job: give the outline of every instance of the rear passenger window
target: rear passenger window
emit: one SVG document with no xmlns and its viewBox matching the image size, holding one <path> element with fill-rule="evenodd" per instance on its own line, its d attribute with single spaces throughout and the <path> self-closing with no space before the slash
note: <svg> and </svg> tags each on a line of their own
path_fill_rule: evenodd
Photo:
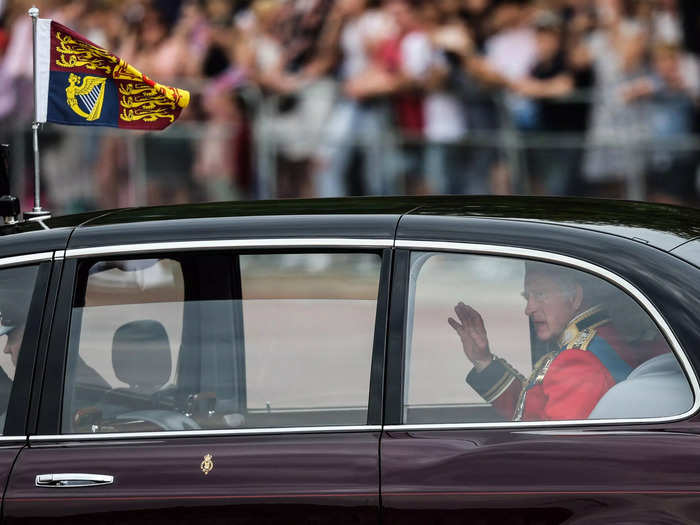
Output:
<svg viewBox="0 0 700 525">
<path fill-rule="evenodd" d="M 370 369 L 380 265 L 379 254 L 341 253 L 290 253 L 238 254 L 208 252 L 167 257 L 120 260 L 84 261 L 80 264 L 72 317 L 63 409 L 63 431 L 68 433 L 287 427 L 367 424 Z"/>
<path fill-rule="evenodd" d="M 438 253 L 412 253 L 404 396 L 404 423 L 470 423 L 512 421 L 560 421 L 569 420 L 651 418 L 679 415 L 692 408 L 694 398 L 684 371 L 652 319 L 629 295 L 601 278 L 567 267 L 543 262 L 484 255 Z"/>
</svg>

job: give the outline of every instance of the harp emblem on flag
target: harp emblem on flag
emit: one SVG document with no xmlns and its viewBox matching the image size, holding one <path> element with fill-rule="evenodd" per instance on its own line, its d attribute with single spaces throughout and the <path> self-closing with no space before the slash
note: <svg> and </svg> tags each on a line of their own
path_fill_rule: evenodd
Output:
<svg viewBox="0 0 700 525">
<path fill-rule="evenodd" d="M 83 77 L 81 83 L 81 78 L 75 74 L 70 74 L 68 78 L 68 87 L 66 87 L 66 94 L 67 102 L 71 109 L 77 114 L 83 117 L 88 121 L 99 120 L 103 105 L 106 82 L 106 78 L 89 76 Z"/>
</svg>

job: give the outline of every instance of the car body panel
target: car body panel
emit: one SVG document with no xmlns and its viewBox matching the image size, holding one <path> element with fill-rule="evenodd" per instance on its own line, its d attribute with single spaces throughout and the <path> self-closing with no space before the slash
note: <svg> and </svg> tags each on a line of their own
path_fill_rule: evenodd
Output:
<svg viewBox="0 0 700 525">
<path fill-rule="evenodd" d="M 104 440 L 46 444 L 34 443 L 21 454 L 6 493 L 5 516 L 7 523 L 28 523 L 49 518 L 55 523 L 72 523 L 93 520 L 103 523 L 147 522 L 160 523 L 285 523 L 305 521 L 323 523 L 377 523 L 379 494 L 377 452 L 379 433 L 370 431 L 326 434 L 225 436 L 204 438 L 182 437 L 151 439 Z M 35 476 L 41 473 L 79 472 L 114 475 L 114 484 L 94 487 L 42 488 L 34 486 Z M 202 465 L 207 454 L 211 456 L 211 469 L 205 474 Z"/>
<path fill-rule="evenodd" d="M 70 225 L 80 227 L 77 233 L 82 237 L 86 230 L 105 226 L 116 227 L 137 223 L 172 223 L 172 229 L 189 228 L 188 221 L 211 221 L 208 226 L 226 231 L 226 226 L 217 226 L 221 219 L 250 218 L 269 224 L 277 222 L 283 227 L 290 218 L 295 222 L 276 234 L 299 235 L 299 231 L 291 233 L 295 228 L 310 228 L 309 235 L 344 235 L 341 230 L 329 228 L 328 220 L 341 228 L 343 223 L 363 216 L 362 222 L 390 223 L 402 215 L 423 215 L 502 219 L 514 221 L 556 224 L 620 236 L 667 251 L 672 249 L 700 235 L 700 212 L 691 209 L 640 202 L 625 202 L 596 199 L 577 199 L 534 197 L 437 196 L 433 197 L 364 197 L 333 199 L 292 199 L 280 201 L 259 201 L 228 203 L 214 203 L 114 210 L 52 219 L 54 227 Z M 356 228 L 355 232 L 346 235 L 377 236 L 373 228 L 367 229 Z M 146 225 L 142 225 L 132 233 L 137 233 Z M 171 228 L 163 226 L 163 234 Z M 387 232 L 380 226 L 382 233 Z"/>
<path fill-rule="evenodd" d="M 494 245 L 568 256 L 603 269 L 635 287 L 659 312 L 684 351 L 695 374 L 700 368 L 700 272 L 694 255 L 700 232 L 700 211 L 642 203 L 618 203 L 600 200 L 496 197 L 397 197 L 226 203 L 116 210 L 0 227 L 0 256 L 57 251 L 47 298 L 27 427 L 31 443 L 18 456 L 6 493 L 3 513 L 8 523 L 29 523 L 41 521 L 166 522 L 315 523 L 462 523 L 470 520 L 482 523 L 700 522 L 700 480 L 696 466 L 700 457 L 700 418 L 697 414 L 675 422 L 630 424 L 585 422 L 572 427 L 535 428 L 524 423 L 506 428 L 420 428 L 402 425 L 401 410 L 409 249 L 400 244 L 415 241 Z M 394 253 L 391 278 L 379 292 L 378 316 L 387 315 L 386 331 L 375 335 L 372 375 L 371 427 L 344 432 L 285 431 L 232 433 L 219 435 L 100 436 L 93 438 L 57 436 L 65 354 L 76 261 L 92 248 L 108 253 L 118 245 L 124 254 L 160 248 L 152 243 L 192 243 L 253 241 L 283 247 L 288 239 L 290 250 L 314 249 L 333 239 L 350 239 Z M 81 472 L 116 475 L 111 486 L 56 489 L 35 487 L 35 475 L 58 472 Z M 11 466 L 24 441 L 19 439 L 0 448 L 0 483 L 4 465 Z M 212 454 L 214 469 L 207 474 L 200 470 L 206 454 Z"/>
<path fill-rule="evenodd" d="M 201 205 L 158 207 L 141 210 L 122 210 L 94 219 L 77 229 L 70 242 L 70 248 L 80 248 L 110 244 L 124 244 L 186 240 L 281 238 L 306 237 L 310 238 L 343 237 L 378 239 L 392 239 L 400 215 L 416 206 L 402 201 L 390 202 L 383 199 L 355 199 L 348 202 L 341 199 L 323 200 L 294 200 L 274 202 L 216 203 Z"/>
<path fill-rule="evenodd" d="M 135 223 L 78 228 L 71 238 L 68 248 L 73 249 L 112 245 L 184 241 L 193 241 L 280 238 L 294 239 L 303 236 L 307 238 L 341 238 L 392 239 L 399 216 L 346 216 L 328 217 L 321 221 L 311 216 L 291 217 L 257 217 L 224 218 L 219 220 L 205 219 L 188 219 L 158 222 Z"/>
<path fill-rule="evenodd" d="M 0 442 L 0 490 L 5 492 L 13 465 L 20 451 L 25 445 L 25 438 L 14 440 L 9 440 Z"/>
<path fill-rule="evenodd" d="M 20 226 L 0 226 L 0 258 L 43 252 L 48 252 L 65 249 L 68 240 L 74 228 L 44 229 L 37 223 L 32 224 L 24 224 Z"/>
<path fill-rule="evenodd" d="M 16 463 L 11 484 L 6 492 L 5 515 L 9 523 L 30 523 L 50 516 L 66 523 L 84 520 L 119 523 L 148 519 L 156 522 L 189 523 L 193 521 L 258 523 L 285 523 L 294 522 L 377 523 L 379 519 L 379 462 L 378 457 L 381 416 L 381 390 L 385 332 L 383 328 L 388 293 L 393 230 L 398 219 L 397 215 L 380 249 L 367 238 L 354 239 L 360 245 L 370 245 L 372 253 L 383 254 L 377 305 L 377 325 L 372 356 L 368 419 L 378 423 L 349 429 L 320 428 L 247 430 L 197 432 L 202 435 L 175 432 L 144 436 L 132 435 L 59 435 L 63 372 L 69 329 L 77 265 L 80 258 L 71 244 L 66 252 L 49 347 L 38 424 L 38 436 L 31 436 L 29 446 Z M 33 486 L 37 474 L 77 473 L 115 476 L 115 483 L 103 486 L 49 488 Z M 188 229 L 173 238 L 186 243 L 205 239 L 212 228 L 208 221 L 195 221 L 197 234 Z M 168 236 L 162 232 L 173 226 L 164 221 L 153 223 L 158 227 L 148 233 L 161 242 Z M 102 232 L 114 226 L 77 229 L 71 242 L 83 231 Z M 350 241 L 337 236 L 331 246 L 343 250 Z M 241 220 L 231 219 L 237 223 L 236 235 L 245 238 L 251 231 L 240 226 Z M 213 469 L 206 474 L 202 469 L 207 455 L 211 456 Z M 281 232 L 274 225 L 270 234 L 262 236 L 264 240 Z M 144 237 L 123 236 L 134 245 Z M 143 242 L 142 247 L 157 249 L 157 244 Z M 221 231 L 231 231 L 228 221 Z M 217 229 L 214 239 L 222 238 Z M 264 249 L 268 244 L 261 242 L 257 244 Z M 377 228 L 368 228 L 376 236 Z M 264 231 L 267 225 L 256 225 Z"/>
<path fill-rule="evenodd" d="M 383 523 L 461 523 L 472 520 L 481 523 L 602 523 L 606 522 L 681 523 L 697 520 L 700 490 L 696 469 L 686 467 L 698 463 L 700 422 L 696 414 L 688 420 L 655 425 L 647 424 L 614 425 L 610 422 L 581 422 L 577 428 L 551 429 L 558 424 L 541 423 L 545 429 L 526 423 L 505 423 L 506 428 L 480 429 L 477 423 L 463 429 L 429 428 L 401 424 L 403 394 L 395 385 L 402 381 L 404 341 L 397 335 L 388 345 L 387 382 L 395 386 L 387 391 L 385 429 L 381 441 Z M 392 297 L 391 334 L 405 333 L 405 308 L 409 254 L 403 250 L 414 241 L 427 241 L 425 245 L 443 243 L 441 250 L 463 253 L 457 246 L 499 246 L 504 255 L 519 249 L 574 258 L 617 274 L 640 291 L 662 314 L 679 340 L 696 371 L 699 364 L 696 349 L 700 336 L 700 274 L 688 264 L 649 244 L 599 231 L 526 221 L 447 216 L 419 212 L 403 217 L 397 230 L 397 247 L 394 286 L 404 288 Z"/>
<path fill-rule="evenodd" d="M 700 239 L 693 239 L 675 248 L 671 253 L 680 258 L 700 268 Z"/>
<path fill-rule="evenodd" d="M 26 446 L 28 429 L 28 416 L 30 409 L 30 397 L 34 373 L 39 354 L 41 329 L 45 319 L 53 314 L 52 308 L 46 306 L 46 299 L 53 266 L 53 248 L 64 249 L 71 229 L 66 227 L 58 231 L 47 231 L 38 224 L 24 224 L 22 225 L 0 227 L 0 268 L 10 266 L 38 265 L 38 271 L 18 362 L 14 375 L 15 385 L 12 389 L 7 408 L 3 407 L 4 436 L 0 438 L 0 491 L 5 492 L 12 468 L 20 451 Z M 39 251 L 39 257 L 31 253 Z"/>
<path fill-rule="evenodd" d="M 577 431 L 393 431 L 385 433 L 382 440 L 382 496 L 384 523 L 463 523 L 471 520 L 481 523 L 693 523 L 700 508 L 700 483 L 695 471 L 686 466 L 700 461 L 700 447 L 697 433 L 647 429 L 592 429 Z M 420 463 L 409 460 L 420 456 Z"/>
<path fill-rule="evenodd" d="M 664 250 L 670 250 L 682 243 L 700 235 L 700 212 L 692 209 L 641 202 L 594 199 L 540 197 L 472 197 L 442 197 L 429 199 L 421 207 L 409 213 L 412 215 L 455 216 L 473 218 L 507 219 L 511 221 L 527 221 L 568 226 L 621 236 Z"/>
</svg>

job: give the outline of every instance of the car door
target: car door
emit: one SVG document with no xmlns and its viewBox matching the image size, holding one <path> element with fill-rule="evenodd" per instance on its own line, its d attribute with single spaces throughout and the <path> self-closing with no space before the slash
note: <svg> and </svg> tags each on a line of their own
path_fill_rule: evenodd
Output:
<svg viewBox="0 0 700 525">
<path fill-rule="evenodd" d="M 156 244 L 67 251 L 44 380 L 37 431 L 19 457 L 8 486 L 5 514 L 8 523 L 28 523 L 45 517 L 59 523 L 94 520 L 104 523 L 144 522 L 193 523 L 377 523 L 379 518 L 378 454 L 391 242 L 326 239 L 288 246 L 289 240 L 225 241 L 189 243 L 168 243 L 164 251 Z"/>
<path fill-rule="evenodd" d="M 53 252 L 41 252 L 32 254 L 10 255 L 0 258 L 0 345 L 2 349 L 0 356 L 0 426 L 3 430 L 0 440 L 0 489 L 4 493 L 11 469 L 19 452 L 26 443 L 26 431 L 33 370 L 40 342 L 40 334 L 44 312 L 50 317 L 52 308 L 46 308 L 47 295 L 53 262 Z"/>
<path fill-rule="evenodd" d="M 538 234 L 536 225 L 514 226 L 480 221 L 479 226 L 457 219 L 429 221 L 435 241 L 429 240 L 427 223 L 416 217 L 399 225 L 388 353 L 386 422 L 381 442 L 383 522 L 387 524 L 426 523 L 697 523 L 700 489 L 695 466 L 700 458 L 700 442 L 695 414 L 698 407 L 697 380 L 680 340 L 690 343 L 697 340 L 697 321 L 676 324 L 672 331 L 656 306 L 689 322 L 697 312 L 696 270 L 660 252 L 606 236 L 582 233 L 552 228 Z M 538 413 L 535 394 L 543 378 L 531 372 L 546 353 L 539 330 L 528 318 L 529 302 L 519 296 L 523 289 L 529 300 L 542 299 L 522 283 L 527 267 L 542 265 L 551 274 L 576 272 L 594 303 L 606 304 L 605 319 L 599 317 L 593 326 L 600 334 L 605 326 L 616 330 L 615 351 L 631 362 L 608 394 L 583 401 L 579 394 L 559 403 L 559 419 L 541 416 L 554 406 L 553 389 Z M 492 375 L 488 390 L 474 381 L 474 372 L 453 323 L 467 323 L 458 313 L 460 303 L 481 314 L 499 375 Z M 518 370 L 528 390 L 505 415 L 500 403 L 516 380 Z M 585 386 L 593 377 L 582 372 L 569 383 Z M 670 366 L 647 376 L 645 370 L 662 360 Z M 599 359 L 614 375 L 621 372 L 603 355 Z M 623 276 L 648 286 L 643 294 Z M 586 417 L 578 408 L 587 402 L 594 409 Z M 601 261 L 616 273 L 590 263 L 591 259 Z M 524 398 L 526 414 L 516 411 Z M 581 346 L 581 355 L 595 350 Z M 572 255 L 556 253 L 565 247 Z"/>
</svg>

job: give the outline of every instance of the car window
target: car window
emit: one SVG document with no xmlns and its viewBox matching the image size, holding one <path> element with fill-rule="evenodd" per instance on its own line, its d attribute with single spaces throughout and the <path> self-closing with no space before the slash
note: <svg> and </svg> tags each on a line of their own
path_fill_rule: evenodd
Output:
<svg viewBox="0 0 700 525">
<path fill-rule="evenodd" d="M 247 405 L 249 411 L 295 410 L 317 408 L 344 407 L 349 410 L 366 407 L 368 400 L 371 355 L 380 265 L 379 256 L 360 254 L 320 254 L 241 255 L 241 265 L 246 361 Z M 364 424 L 367 415 L 363 412 L 352 422 Z"/>
<path fill-rule="evenodd" d="M 4 429 L 9 400 L 12 389 L 15 372 L 24 340 L 25 326 L 27 322 L 32 295 L 36 284 L 38 266 L 29 266 L 0 269 L 0 346 L 3 350 L 0 356 L 0 427 Z"/>
<path fill-rule="evenodd" d="M 79 266 L 71 326 L 62 419 L 63 432 L 120 432 L 366 424 L 372 347 L 379 278 L 380 258 L 377 254 L 345 253 L 276 253 L 254 254 L 202 253 L 124 260 L 83 261 Z"/>
<path fill-rule="evenodd" d="M 405 368 L 404 423 L 469 423 L 511 421 L 537 421 L 640 418 L 672 416 L 687 412 L 693 406 L 693 394 L 679 362 L 652 319 L 629 295 L 601 278 L 571 268 L 548 263 L 505 257 L 468 254 L 412 253 Z"/>
</svg>

